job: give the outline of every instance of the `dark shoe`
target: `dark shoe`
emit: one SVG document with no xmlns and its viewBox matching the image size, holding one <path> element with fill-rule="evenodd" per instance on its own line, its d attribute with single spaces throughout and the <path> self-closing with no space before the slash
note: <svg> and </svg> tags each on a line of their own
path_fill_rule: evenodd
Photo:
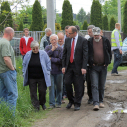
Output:
<svg viewBox="0 0 127 127">
<path fill-rule="evenodd" d="M 80 110 L 80 107 L 77 105 L 74 106 L 74 111 L 76 111 Z"/>
<path fill-rule="evenodd" d="M 72 103 L 68 103 L 66 107 L 68 109 L 70 109 L 72 105 Z"/>
<path fill-rule="evenodd" d="M 92 100 L 88 100 L 87 104 L 88 103 L 89 104 L 93 104 L 93 101 Z"/>
<path fill-rule="evenodd" d="M 55 108 L 55 105 L 50 105 L 52 106 L 48 107 L 48 109 L 52 109 Z"/>
<path fill-rule="evenodd" d="M 56 105 L 56 108 L 61 108 L 61 105 Z"/>
<path fill-rule="evenodd" d="M 43 110 L 47 110 L 46 109 L 45 103 L 44 105 L 42 105 Z"/>
</svg>

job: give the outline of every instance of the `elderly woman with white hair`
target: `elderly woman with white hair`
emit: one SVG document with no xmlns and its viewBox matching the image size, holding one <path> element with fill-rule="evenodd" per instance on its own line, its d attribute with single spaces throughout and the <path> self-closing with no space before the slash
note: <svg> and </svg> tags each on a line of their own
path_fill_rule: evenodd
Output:
<svg viewBox="0 0 127 127">
<path fill-rule="evenodd" d="M 28 51 L 25 56 L 23 62 L 23 73 L 24 81 L 23 85 L 25 86 L 29 85 L 30 93 L 31 100 L 33 105 L 36 110 L 40 110 L 40 104 L 42 107 L 44 111 L 46 108 L 45 104 L 46 102 L 46 93 L 47 87 L 51 86 L 50 74 L 51 68 L 51 63 L 49 57 L 45 51 L 39 50 L 39 43 L 37 41 L 33 41 L 31 44 L 31 51 Z M 37 90 L 38 88 L 39 96 L 39 101 L 37 95 Z"/>
</svg>

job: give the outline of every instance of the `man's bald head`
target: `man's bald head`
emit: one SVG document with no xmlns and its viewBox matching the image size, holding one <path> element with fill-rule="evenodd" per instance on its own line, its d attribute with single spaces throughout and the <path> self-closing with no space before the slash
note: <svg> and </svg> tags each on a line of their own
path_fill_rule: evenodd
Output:
<svg viewBox="0 0 127 127">
<path fill-rule="evenodd" d="M 63 32 L 59 32 L 57 33 L 58 39 L 58 43 L 59 45 L 63 45 L 64 43 L 64 33 Z"/>
<path fill-rule="evenodd" d="M 6 27 L 4 30 L 5 35 L 6 34 L 9 34 L 14 33 L 14 29 L 10 27 Z"/>
<path fill-rule="evenodd" d="M 5 38 L 10 41 L 10 39 L 11 41 L 14 35 L 14 29 L 10 27 L 6 27 L 4 30 L 4 34 L 3 38 Z"/>
</svg>

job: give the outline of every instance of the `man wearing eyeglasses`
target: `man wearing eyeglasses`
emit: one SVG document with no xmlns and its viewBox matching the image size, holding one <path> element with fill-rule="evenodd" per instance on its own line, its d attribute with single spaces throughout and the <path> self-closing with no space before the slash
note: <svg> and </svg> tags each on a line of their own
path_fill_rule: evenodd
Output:
<svg viewBox="0 0 127 127">
<path fill-rule="evenodd" d="M 65 41 L 63 53 L 62 62 L 62 71 L 64 75 L 65 73 L 65 84 L 67 92 L 67 94 L 69 101 L 68 105 L 65 107 L 69 110 L 74 103 L 74 111 L 80 110 L 81 102 L 84 91 L 83 90 L 84 86 L 83 81 L 83 77 L 85 73 L 86 75 L 87 61 L 88 51 L 88 47 L 87 40 L 84 38 L 78 35 L 78 32 L 76 27 L 74 26 L 70 26 L 68 29 L 69 38 L 66 38 Z M 72 85 L 73 84 L 74 86 L 75 96 L 73 96 Z"/>
</svg>

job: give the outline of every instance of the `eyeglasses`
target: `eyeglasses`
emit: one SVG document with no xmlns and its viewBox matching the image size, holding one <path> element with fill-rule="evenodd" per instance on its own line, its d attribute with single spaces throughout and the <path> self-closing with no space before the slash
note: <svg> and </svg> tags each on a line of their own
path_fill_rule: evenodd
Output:
<svg viewBox="0 0 127 127">
<path fill-rule="evenodd" d="M 38 47 L 33 47 L 32 50 L 38 50 L 40 48 Z"/>
<path fill-rule="evenodd" d="M 71 34 L 75 34 L 73 33 L 67 33 L 70 35 Z"/>
<path fill-rule="evenodd" d="M 65 39 L 58 39 L 59 41 L 62 40 L 61 41 Z"/>
</svg>

